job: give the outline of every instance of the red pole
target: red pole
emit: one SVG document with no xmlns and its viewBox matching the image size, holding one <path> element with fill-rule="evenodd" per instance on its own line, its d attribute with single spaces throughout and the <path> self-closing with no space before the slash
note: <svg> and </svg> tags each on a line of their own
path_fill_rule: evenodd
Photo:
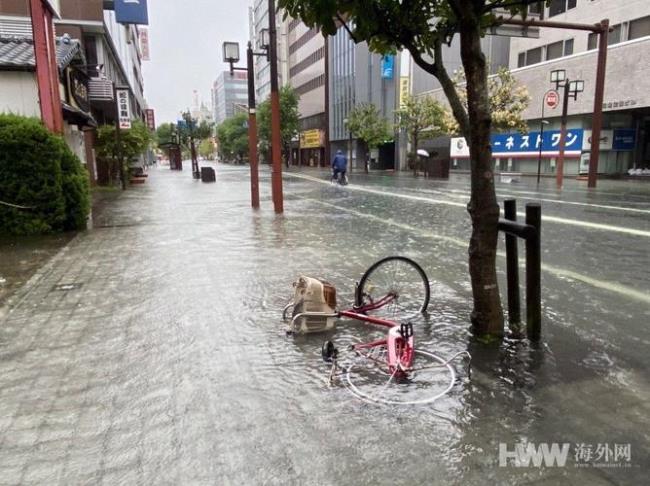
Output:
<svg viewBox="0 0 650 486">
<path fill-rule="evenodd" d="M 260 205 L 259 194 L 259 176 L 258 172 L 257 135 L 256 108 L 255 85 L 254 60 L 254 56 L 251 42 L 249 42 L 247 52 L 248 99 L 249 105 L 249 123 L 248 127 L 249 143 L 249 159 L 251 175 L 251 204 L 254 209 L 259 209 Z"/>
<path fill-rule="evenodd" d="M 561 127 L 560 140 L 559 144 L 560 148 L 556 171 L 556 180 L 557 188 L 562 188 L 563 180 L 566 139 L 569 96 L 569 86 L 570 82 L 567 78 L 564 85 L 563 104 L 563 111 L 561 121 Z"/>
<path fill-rule="evenodd" d="M 48 129 L 53 132 L 58 132 L 53 109 L 51 79 L 50 72 L 51 66 L 48 54 L 49 43 L 47 37 L 47 32 L 45 14 L 45 10 L 42 0 L 30 0 L 30 9 L 33 33 L 35 55 L 37 83 L 39 96 L 41 116 L 43 122 Z"/>
<path fill-rule="evenodd" d="M 47 8 L 44 13 L 45 26 L 47 30 L 48 52 L 50 70 L 52 98 L 52 105 L 54 120 L 55 131 L 63 135 L 64 129 L 64 125 L 62 107 L 59 86 L 59 73 L 56 52 L 56 46 L 52 12 Z"/>
<path fill-rule="evenodd" d="M 281 127 L 279 91 L 278 82 L 277 49 L 277 37 L 275 0 L 268 0 L 268 10 L 270 39 L 269 52 L 270 56 L 271 98 L 271 111 L 272 137 L 271 141 L 272 149 L 272 192 L 275 212 L 279 214 L 283 212 L 283 196 L 282 173 L 281 146 Z"/>
<path fill-rule="evenodd" d="M 609 26 L 609 20 L 606 19 L 601 22 L 602 29 L 600 33 L 599 45 L 598 62 L 596 81 L 592 127 L 591 153 L 589 166 L 588 183 L 588 188 L 595 188 L 597 185 L 597 177 L 600 154 L 600 144 L 603 116 L 603 107 L 605 83 Z"/>
</svg>

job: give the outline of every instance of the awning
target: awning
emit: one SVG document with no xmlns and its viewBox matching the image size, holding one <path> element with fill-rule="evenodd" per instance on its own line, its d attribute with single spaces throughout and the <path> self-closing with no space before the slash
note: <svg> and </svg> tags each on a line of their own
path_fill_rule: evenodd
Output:
<svg viewBox="0 0 650 486">
<path fill-rule="evenodd" d="M 64 119 L 70 123 L 78 125 L 79 127 L 92 128 L 96 128 L 98 125 L 92 116 L 92 115 L 66 103 L 62 103 L 62 107 L 63 115 Z"/>
</svg>

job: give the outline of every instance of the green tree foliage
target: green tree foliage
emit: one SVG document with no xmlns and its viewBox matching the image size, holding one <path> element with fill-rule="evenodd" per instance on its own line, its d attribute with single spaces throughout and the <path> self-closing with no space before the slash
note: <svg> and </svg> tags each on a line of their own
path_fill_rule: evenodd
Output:
<svg viewBox="0 0 650 486">
<path fill-rule="evenodd" d="M 65 230 L 85 229 L 90 205 L 88 179 L 88 174 L 77 157 L 72 152 L 61 138 L 48 132 L 38 119 L 21 117 L 13 115 L 0 115 L 0 202 L 0 233 L 21 235 L 49 233 Z M 21 206 L 29 209 L 23 209 L 13 206 Z"/>
<path fill-rule="evenodd" d="M 164 146 L 172 142 L 172 134 L 174 130 L 175 124 L 169 123 L 164 123 L 159 125 L 156 131 L 156 142 L 159 147 Z"/>
<path fill-rule="evenodd" d="M 445 133 L 443 125 L 445 111 L 442 105 L 437 101 L 430 97 L 416 98 L 409 96 L 404 100 L 403 105 L 400 109 L 396 111 L 397 119 L 397 124 L 400 128 L 405 130 L 411 143 L 411 150 L 410 159 L 413 165 L 415 163 L 419 140 L 434 138 Z"/>
<path fill-rule="evenodd" d="M 223 161 L 237 161 L 242 162 L 244 157 L 248 157 L 248 123 L 246 114 L 239 114 L 227 119 L 217 127 L 217 135 L 219 152 Z"/>
<path fill-rule="evenodd" d="M 128 172 L 128 163 L 144 153 L 149 147 L 153 140 L 153 135 L 142 121 L 137 120 L 132 122 L 132 128 L 127 130 L 120 130 L 120 141 L 118 145 L 116 134 L 116 127 L 113 125 L 104 125 L 99 127 L 97 139 L 95 147 L 99 157 L 108 163 L 110 181 L 112 185 L 112 178 L 117 168 L 122 164 L 124 172 Z"/>
<path fill-rule="evenodd" d="M 509 69 L 502 66 L 495 75 L 488 78 L 489 99 L 493 130 L 500 132 L 518 131 L 526 134 L 528 130 L 527 124 L 523 117 L 523 113 L 530 104 L 530 98 L 527 87 L 519 84 Z M 454 78 L 458 95 L 466 110 L 468 106 L 465 75 L 461 68 Z M 443 125 L 447 133 L 456 135 L 460 134 L 460 127 L 457 121 L 449 110 L 445 110 Z"/>
<path fill-rule="evenodd" d="M 370 149 L 375 149 L 383 144 L 392 140 L 392 135 L 389 123 L 380 113 L 376 106 L 370 103 L 364 103 L 356 105 L 349 113 L 347 128 L 355 137 L 364 141 Z"/>
<path fill-rule="evenodd" d="M 214 155 L 214 145 L 211 139 L 204 139 L 199 143 L 198 151 L 199 155 L 207 159 L 212 159 Z"/>
<path fill-rule="evenodd" d="M 514 15 L 526 16 L 529 5 L 536 4 L 540 0 L 279 0 L 278 5 L 291 17 L 300 19 L 310 27 L 316 26 L 326 35 L 334 35 L 340 26 L 348 30 L 355 42 L 367 42 L 372 51 L 385 54 L 405 49 L 411 54 L 414 63 L 439 80 L 461 132 L 468 141 L 471 159 L 471 194 L 468 209 L 472 222 L 472 233 L 469 246 L 469 266 L 474 302 L 471 318 L 475 330 L 479 336 L 502 336 L 504 329 L 503 316 L 496 273 L 496 253 L 500 210 L 497 202 L 493 173 L 494 167 L 490 146 L 492 120 L 488 81 L 488 64 L 481 47 L 481 40 L 488 28 L 498 25 L 504 18 Z M 455 36 L 459 37 L 461 58 L 466 78 L 467 103 L 465 106 L 444 64 L 443 45 L 450 45 Z"/>
<path fill-rule="evenodd" d="M 281 135 L 282 149 L 284 157 L 288 157 L 291 141 L 298 135 L 299 127 L 299 113 L 298 109 L 299 97 L 291 86 L 287 85 L 280 89 L 280 103 Z M 260 143 L 261 150 L 267 153 L 271 144 L 271 119 L 270 98 L 259 104 L 257 111 L 258 123 L 258 136 Z"/>
</svg>

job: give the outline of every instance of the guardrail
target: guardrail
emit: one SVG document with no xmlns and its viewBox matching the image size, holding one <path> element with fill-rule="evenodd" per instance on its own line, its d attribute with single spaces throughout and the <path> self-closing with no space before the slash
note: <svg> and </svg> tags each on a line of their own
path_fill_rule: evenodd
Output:
<svg viewBox="0 0 650 486">
<path fill-rule="evenodd" d="M 526 205 L 526 218 L 525 223 L 517 223 L 517 208 L 515 199 L 506 199 L 504 203 L 505 218 L 500 219 L 498 225 L 499 231 L 505 232 L 507 277 L 508 306 L 509 322 L 511 329 L 518 333 L 521 322 L 521 309 L 519 283 L 519 271 L 518 238 L 524 239 L 526 243 L 525 256 L 526 280 L 526 318 L 527 338 L 532 341 L 540 341 L 541 335 L 541 205 L 537 203 L 530 203 Z"/>
</svg>

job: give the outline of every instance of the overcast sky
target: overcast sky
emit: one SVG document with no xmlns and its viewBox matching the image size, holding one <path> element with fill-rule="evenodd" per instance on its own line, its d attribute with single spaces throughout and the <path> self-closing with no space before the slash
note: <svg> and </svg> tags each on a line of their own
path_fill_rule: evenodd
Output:
<svg viewBox="0 0 650 486">
<path fill-rule="evenodd" d="M 193 90 L 197 89 L 202 100 L 209 106 L 211 102 L 210 88 L 218 73 L 228 67 L 222 61 L 221 46 L 223 41 L 238 41 L 243 52 L 244 44 L 248 39 L 248 12 L 249 0 L 148 0 L 149 6 L 151 61 L 143 61 L 145 94 L 149 107 L 155 109 L 157 124 L 178 120 L 180 111 L 191 107 Z"/>
</svg>

